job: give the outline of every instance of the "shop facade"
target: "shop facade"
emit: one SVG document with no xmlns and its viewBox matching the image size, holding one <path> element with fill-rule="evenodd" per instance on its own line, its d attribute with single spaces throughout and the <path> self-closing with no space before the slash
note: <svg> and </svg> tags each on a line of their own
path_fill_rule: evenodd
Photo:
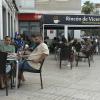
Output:
<svg viewBox="0 0 100 100">
<path fill-rule="evenodd" d="M 43 24 L 43 37 L 47 36 L 52 39 L 57 36 L 60 37 L 62 35 L 64 35 L 66 38 L 67 39 L 69 40 L 75 38 L 80 39 L 80 36 L 81 34 L 79 30 L 84 29 L 100 29 L 100 16 L 96 15 L 98 16 L 94 15 L 84 15 L 80 14 L 76 15 L 78 14 L 72 15 L 51 15 L 47 14 L 45 15 L 44 15 L 42 20 Z M 59 30 L 60 29 L 63 31 L 59 33 L 60 32 L 56 30 Z M 69 31 L 69 30 L 73 30 L 74 32 Z"/>
</svg>

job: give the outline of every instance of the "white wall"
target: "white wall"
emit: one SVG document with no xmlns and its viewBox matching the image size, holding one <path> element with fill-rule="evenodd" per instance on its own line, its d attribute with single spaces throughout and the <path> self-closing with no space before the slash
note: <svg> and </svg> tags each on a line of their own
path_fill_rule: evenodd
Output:
<svg viewBox="0 0 100 100">
<path fill-rule="evenodd" d="M 42 0 L 35 0 L 35 10 L 38 11 L 42 11 L 40 12 L 45 11 L 49 13 L 49 11 L 55 11 L 56 14 L 56 10 L 58 12 L 62 12 L 60 11 L 67 13 L 68 10 L 69 12 L 69 13 L 73 11 L 73 13 L 78 11 L 79 13 L 79 10 L 81 14 L 81 0 L 66 0 L 64 1 L 60 0 L 62 1 L 53 0 L 49 0 L 42 2 L 38 2 Z"/>
<path fill-rule="evenodd" d="M 5 35 L 9 35 L 8 33 L 8 25 L 10 25 L 10 35 L 11 37 L 14 37 L 14 33 L 15 33 L 15 31 L 18 31 L 18 20 L 16 19 L 16 16 L 15 16 L 15 9 L 13 8 L 12 10 L 9 7 L 5 0 L 0 0 L 0 40 L 2 40 L 4 37 L 3 37 L 3 24 L 5 24 L 5 23 L 3 23 L 3 18 L 2 17 L 3 15 L 2 15 L 2 6 L 4 6 L 5 9 L 6 9 L 6 32 Z M 11 16 L 12 16 L 12 23 L 14 23 L 12 24 L 12 32 L 11 32 L 11 24 L 8 23 L 8 12 L 10 13 L 10 23 L 11 23 Z M 16 25 L 15 25 L 15 22 L 16 22 Z M 14 21 L 14 20 L 16 20 Z M 13 33 L 13 34 L 12 34 Z"/>
<path fill-rule="evenodd" d="M 75 13 L 80 14 L 81 12 L 81 0 L 70 0 L 66 1 L 68 0 L 63 1 L 61 0 L 60 2 L 56 0 L 16 0 L 16 2 L 20 12 L 23 13 L 36 13 L 49 14 L 47 13 L 51 14 L 49 13 L 53 14 L 57 14 L 55 13 L 62 14 L 69 14 L 67 13 L 71 14 Z"/>
</svg>

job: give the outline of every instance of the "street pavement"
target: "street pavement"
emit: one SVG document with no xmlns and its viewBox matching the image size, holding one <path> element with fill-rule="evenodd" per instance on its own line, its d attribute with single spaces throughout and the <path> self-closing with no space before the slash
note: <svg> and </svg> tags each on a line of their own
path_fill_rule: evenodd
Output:
<svg viewBox="0 0 100 100">
<path fill-rule="evenodd" d="M 79 66 L 77 67 L 74 66 L 72 70 L 67 66 L 67 62 L 63 62 L 62 67 L 62 69 L 59 69 L 59 65 L 57 61 L 55 60 L 54 55 L 50 55 L 46 60 L 44 63 L 43 70 L 42 72 L 44 89 L 41 89 L 40 84 L 39 74 L 31 73 L 24 72 L 26 73 L 24 73 L 26 80 L 27 81 L 23 82 L 20 88 L 16 90 L 15 88 L 11 90 L 9 87 L 9 94 L 10 95 L 6 96 L 6 91 L 4 90 L 0 90 L 0 100 L 100 100 L 100 55 L 98 55 L 94 56 L 94 63 L 92 60 L 91 65 L 90 69 L 86 60 L 86 62 L 79 62 Z"/>
</svg>

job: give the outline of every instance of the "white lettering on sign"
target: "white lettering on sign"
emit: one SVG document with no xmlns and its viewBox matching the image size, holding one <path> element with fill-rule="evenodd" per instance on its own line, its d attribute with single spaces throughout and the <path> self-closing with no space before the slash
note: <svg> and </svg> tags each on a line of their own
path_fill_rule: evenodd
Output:
<svg viewBox="0 0 100 100">
<path fill-rule="evenodd" d="M 67 16 L 66 17 L 66 21 L 70 21 L 74 22 L 72 21 L 77 22 L 82 22 L 80 21 L 85 22 L 100 22 L 100 18 L 96 17 L 91 17 L 93 16 L 89 17 L 85 17 L 87 16 L 80 17 L 76 16 L 77 17 L 73 16 L 75 17 Z"/>
</svg>

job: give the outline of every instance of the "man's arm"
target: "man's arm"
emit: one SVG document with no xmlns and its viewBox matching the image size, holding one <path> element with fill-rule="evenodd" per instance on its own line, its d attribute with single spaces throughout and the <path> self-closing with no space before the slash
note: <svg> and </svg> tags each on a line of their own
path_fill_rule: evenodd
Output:
<svg viewBox="0 0 100 100">
<path fill-rule="evenodd" d="M 32 60 L 32 62 L 37 63 L 41 63 L 48 55 L 43 53 L 39 59 L 37 60 Z"/>
</svg>

